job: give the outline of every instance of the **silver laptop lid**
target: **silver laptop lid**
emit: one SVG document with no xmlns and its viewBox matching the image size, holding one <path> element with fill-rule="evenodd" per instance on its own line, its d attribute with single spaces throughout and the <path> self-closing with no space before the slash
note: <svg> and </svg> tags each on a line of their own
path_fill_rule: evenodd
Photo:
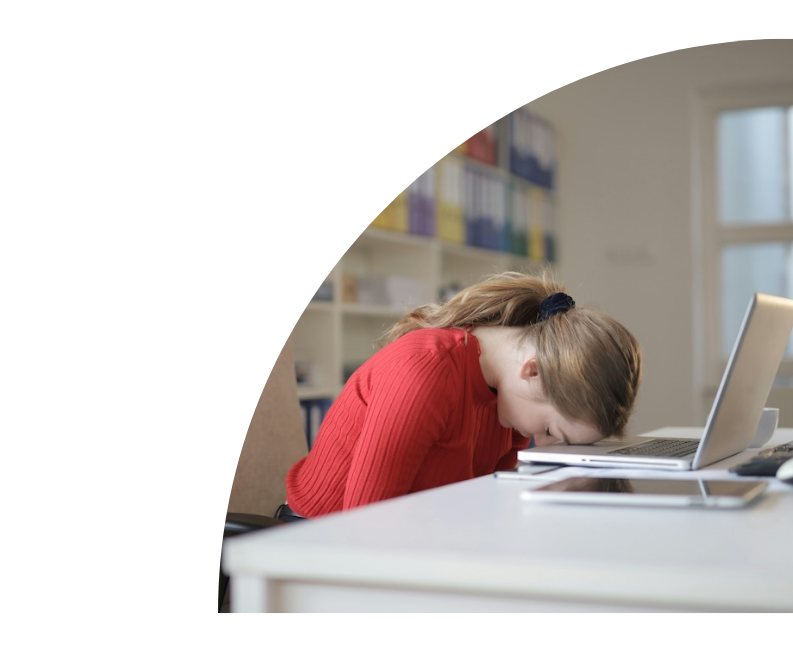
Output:
<svg viewBox="0 0 793 652">
<path fill-rule="evenodd" d="M 698 469 L 745 450 L 751 442 L 793 329 L 793 300 L 760 293 L 756 293 L 750 302 L 718 390 L 704 431 L 703 440 L 692 463 L 692 469 Z"/>
</svg>

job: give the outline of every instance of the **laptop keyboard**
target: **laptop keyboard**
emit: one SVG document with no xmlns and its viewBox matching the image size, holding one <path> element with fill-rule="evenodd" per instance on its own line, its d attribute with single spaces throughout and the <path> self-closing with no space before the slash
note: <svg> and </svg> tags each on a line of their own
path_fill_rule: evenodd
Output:
<svg viewBox="0 0 793 652">
<path fill-rule="evenodd" d="M 625 455 L 653 457 L 681 458 L 694 453 L 699 446 L 700 440 L 696 439 L 654 439 L 647 442 L 611 451 L 606 455 Z"/>
</svg>

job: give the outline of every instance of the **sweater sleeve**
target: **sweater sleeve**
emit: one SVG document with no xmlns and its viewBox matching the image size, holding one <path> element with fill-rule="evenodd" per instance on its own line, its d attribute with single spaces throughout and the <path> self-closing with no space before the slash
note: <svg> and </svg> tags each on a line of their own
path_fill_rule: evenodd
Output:
<svg viewBox="0 0 793 652">
<path fill-rule="evenodd" d="M 461 396 L 461 375 L 451 360 L 428 351 L 416 351 L 387 372 L 381 373 L 372 387 L 366 416 L 360 436 L 353 450 L 351 464 L 344 495 L 344 509 L 362 505 L 409 493 L 427 452 L 436 442 L 443 438 L 456 397 Z"/>
</svg>

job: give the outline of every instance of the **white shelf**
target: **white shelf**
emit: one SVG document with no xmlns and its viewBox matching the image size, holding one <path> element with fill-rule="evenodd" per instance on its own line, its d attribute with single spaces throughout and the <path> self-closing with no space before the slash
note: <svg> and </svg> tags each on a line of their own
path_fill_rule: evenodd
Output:
<svg viewBox="0 0 793 652">
<path fill-rule="evenodd" d="M 347 315 L 353 315 L 369 317 L 384 317 L 397 320 L 406 310 L 385 305 L 359 304 L 350 304 L 342 304 L 342 312 Z"/>
</svg>

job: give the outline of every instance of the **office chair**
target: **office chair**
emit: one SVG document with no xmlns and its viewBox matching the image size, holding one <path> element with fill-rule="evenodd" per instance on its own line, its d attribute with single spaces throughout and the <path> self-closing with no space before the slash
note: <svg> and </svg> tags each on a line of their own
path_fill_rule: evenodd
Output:
<svg viewBox="0 0 793 652">
<path fill-rule="evenodd" d="M 230 495 L 223 538 L 270 527 L 284 525 L 285 519 L 274 518 L 277 509 L 286 501 L 285 479 L 287 472 L 293 464 L 308 453 L 305 431 L 297 393 L 293 347 L 290 338 L 283 348 L 266 383 L 251 420 L 241 452 Z M 219 574 L 218 607 L 219 612 L 223 610 L 229 582 L 221 567 Z"/>
</svg>

